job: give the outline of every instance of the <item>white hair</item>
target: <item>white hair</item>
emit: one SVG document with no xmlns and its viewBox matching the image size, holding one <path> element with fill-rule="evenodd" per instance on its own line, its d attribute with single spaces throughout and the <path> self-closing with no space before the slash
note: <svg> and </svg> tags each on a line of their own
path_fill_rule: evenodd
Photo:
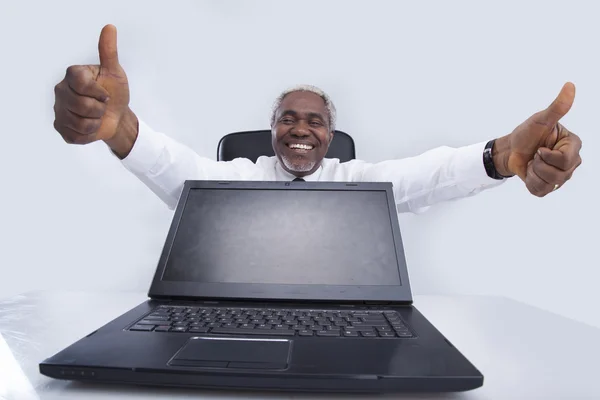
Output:
<svg viewBox="0 0 600 400">
<path fill-rule="evenodd" d="M 310 92 L 318 95 L 322 98 L 325 103 L 329 121 L 329 130 L 330 132 L 335 130 L 336 120 L 336 109 L 332 101 L 328 95 L 322 90 L 316 86 L 308 85 L 298 85 L 293 87 L 292 87 L 285 90 L 277 97 L 274 103 L 272 108 L 271 119 L 271 125 L 274 125 L 275 121 L 275 115 L 282 102 L 287 95 L 291 93 L 304 91 L 305 92 Z"/>
</svg>

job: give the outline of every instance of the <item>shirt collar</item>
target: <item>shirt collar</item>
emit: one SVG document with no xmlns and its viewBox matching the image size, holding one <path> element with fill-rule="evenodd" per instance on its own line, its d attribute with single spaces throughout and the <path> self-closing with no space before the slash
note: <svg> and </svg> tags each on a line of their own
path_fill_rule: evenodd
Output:
<svg viewBox="0 0 600 400">
<path fill-rule="evenodd" d="M 275 167 L 276 171 L 277 180 L 286 181 L 291 181 L 296 178 L 296 176 L 286 171 L 283 167 L 278 159 L 276 159 Z M 318 181 L 321 175 L 323 168 L 322 161 L 321 164 L 316 171 L 309 175 L 301 177 L 306 181 Z"/>
</svg>

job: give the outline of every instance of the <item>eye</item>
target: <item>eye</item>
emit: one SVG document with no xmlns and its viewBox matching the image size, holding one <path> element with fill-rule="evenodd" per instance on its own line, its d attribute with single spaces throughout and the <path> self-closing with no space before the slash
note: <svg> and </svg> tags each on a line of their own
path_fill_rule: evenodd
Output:
<svg viewBox="0 0 600 400">
<path fill-rule="evenodd" d="M 294 120 L 292 118 L 286 117 L 280 120 L 280 122 L 284 124 L 290 124 L 294 123 Z"/>
<path fill-rule="evenodd" d="M 316 120 L 312 121 L 310 123 L 311 126 L 318 127 L 323 125 L 320 121 Z"/>
</svg>

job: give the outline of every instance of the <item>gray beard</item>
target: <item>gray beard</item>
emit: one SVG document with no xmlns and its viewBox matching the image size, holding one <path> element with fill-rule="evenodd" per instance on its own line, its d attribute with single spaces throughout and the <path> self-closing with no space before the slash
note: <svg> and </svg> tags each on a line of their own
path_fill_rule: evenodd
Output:
<svg viewBox="0 0 600 400">
<path fill-rule="evenodd" d="M 294 162 L 285 156 L 282 156 L 282 160 L 284 164 L 289 171 L 296 172 L 307 172 L 313 169 L 316 163 L 317 162 L 308 162 L 300 163 Z"/>
</svg>

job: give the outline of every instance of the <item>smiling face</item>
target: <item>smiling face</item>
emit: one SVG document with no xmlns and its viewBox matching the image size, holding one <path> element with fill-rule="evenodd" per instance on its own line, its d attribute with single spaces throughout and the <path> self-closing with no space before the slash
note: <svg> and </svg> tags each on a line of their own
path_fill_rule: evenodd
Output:
<svg viewBox="0 0 600 400">
<path fill-rule="evenodd" d="M 333 138 L 333 132 L 330 132 L 330 123 L 326 106 L 322 97 L 314 93 L 305 91 L 297 91 L 286 95 L 275 113 L 275 117 L 272 127 L 272 142 L 275 153 L 281 162 L 285 170 L 294 175 L 300 177 L 312 174 L 320 165 L 322 160 L 327 152 L 330 143 Z"/>
</svg>

